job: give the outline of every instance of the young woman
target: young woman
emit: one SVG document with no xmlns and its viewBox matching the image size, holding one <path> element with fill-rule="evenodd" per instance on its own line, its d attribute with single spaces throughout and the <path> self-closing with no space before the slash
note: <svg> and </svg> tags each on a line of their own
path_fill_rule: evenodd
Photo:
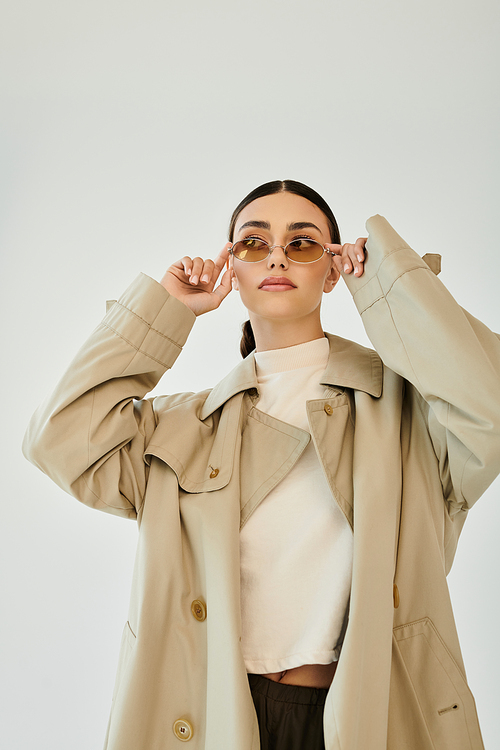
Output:
<svg viewBox="0 0 500 750">
<path fill-rule="evenodd" d="M 466 513 L 500 470 L 500 340 L 459 306 L 436 277 L 437 256 L 419 257 L 380 215 L 367 220 L 368 239 L 341 245 L 336 220 L 321 196 L 301 183 L 276 181 L 258 187 L 238 205 L 231 220 L 229 240 L 215 261 L 185 256 L 170 267 L 160 283 L 142 275 L 126 290 L 85 344 L 51 396 L 33 416 L 24 442 L 25 455 L 71 494 L 92 507 L 137 520 L 140 532 L 129 615 L 124 631 L 106 743 L 107 750 L 167 750 L 185 742 L 199 750 L 320 750 L 478 750 L 483 747 L 473 698 L 466 680 L 446 582 Z M 221 306 L 233 287 L 250 313 L 242 343 L 243 361 L 212 390 L 145 399 L 179 354 L 197 317 Z M 375 350 L 323 332 L 320 316 L 322 295 L 331 292 L 343 275 Z"/>
</svg>

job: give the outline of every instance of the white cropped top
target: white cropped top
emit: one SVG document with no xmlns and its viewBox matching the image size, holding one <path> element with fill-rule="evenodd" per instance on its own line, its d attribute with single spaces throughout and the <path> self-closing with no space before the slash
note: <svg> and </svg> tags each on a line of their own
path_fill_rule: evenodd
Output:
<svg viewBox="0 0 500 750">
<path fill-rule="evenodd" d="M 327 664 L 338 659 L 340 651 L 339 643 L 351 586 L 353 535 L 348 523 L 333 497 L 311 440 L 293 468 L 263 500 L 242 528 L 240 535 L 241 571 L 242 647 L 247 672 L 262 674 L 276 672 L 306 664 Z M 319 384 L 329 357 L 329 341 L 325 337 L 299 345 L 255 354 L 260 397 L 255 408 L 309 432 L 305 401 L 324 397 L 325 387 Z"/>
</svg>

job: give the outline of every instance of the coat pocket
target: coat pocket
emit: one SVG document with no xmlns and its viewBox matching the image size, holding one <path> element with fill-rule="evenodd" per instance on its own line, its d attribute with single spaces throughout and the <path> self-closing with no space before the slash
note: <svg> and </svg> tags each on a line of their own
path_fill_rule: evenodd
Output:
<svg viewBox="0 0 500 750">
<path fill-rule="evenodd" d="M 136 637 L 132 630 L 128 621 L 127 621 L 124 627 L 122 635 L 118 664 L 112 700 L 115 700 L 127 669 L 136 641 Z"/>
<path fill-rule="evenodd" d="M 429 750 L 436 748 L 443 750 L 484 750 L 476 712 L 474 699 L 461 670 L 430 619 L 423 619 L 395 628 L 393 632 L 393 669 L 391 677 L 391 705 L 389 714 L 389 740 L 388 747 L 409 750 Z"/>
</svg>

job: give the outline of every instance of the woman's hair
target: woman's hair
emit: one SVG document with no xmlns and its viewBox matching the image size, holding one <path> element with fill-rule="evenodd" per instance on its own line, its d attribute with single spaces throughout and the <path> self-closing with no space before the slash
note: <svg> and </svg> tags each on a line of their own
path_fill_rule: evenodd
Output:
<svg viewBox="0 0 500 750">
<path fill-rule="evenodd" d="M 341 241 L 338 225 L 334 215 L 328 204 L 316 191 L 302 183 L 292 180 L 278 180 L 262 184 L 250 192 L 238 205 L 233 212 L 230 220 L 228 234 L 229 241 L 233 241 L 234 232 L 237 219 L 241 211 L 253 201 L 261 197 L 282 192 L 289 192 L 305 198 L 317 206 L 325 216 L 329 227 L 331 242 L 339 245 Z M 256 345 L 250 321 L 246 320 L 242 327 L 243 334 L 240 344 L 240 351 L 243 359 L 254 350 Z"/>
</svg>

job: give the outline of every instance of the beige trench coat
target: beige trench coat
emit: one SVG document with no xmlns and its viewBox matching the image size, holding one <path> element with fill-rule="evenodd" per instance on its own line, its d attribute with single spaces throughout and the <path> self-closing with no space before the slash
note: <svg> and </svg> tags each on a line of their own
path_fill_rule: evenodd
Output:
<svg viewBox="0 0 500 750">
<path fill-rule="evenodd" d="M 354 530 L 354 558 L 349 620 L 339 665 L 323 710 L 326 750 L 478 750 L 483 747 L 473 696 L 468 688 L 446 581 L 467 512 L 500 471 L 500 341 L 489 329 L 460 308 L 430 268 L 379 215 L 368 220 L 367 260 L 362 278 L 345 278 L 376 352 L 329 334 L 331 355 L 323 378 L 325 398 L 307 402 L 310 434 L 260 412 L 253 354 L 243 361 L 212 390 L 148 399 L 143 398 L 177 359 L 196 317 L 154 280 L 142 274 L 112 307 L 74 360 L 52 396 L 35 412 L 24 440 L 24 454 L 68 492 L 90 506 L 138 521 L 140 530 L 128 621 L 125 625 L 106 744 L 107 750 L 176 750 L 184 740 L 192 750 L 259 750 L 258 727 L 241 650 L 239 531 L 255 508 L 296 462 L 310 439 L 314 441 L 334 498 Z"/>
</svg>

